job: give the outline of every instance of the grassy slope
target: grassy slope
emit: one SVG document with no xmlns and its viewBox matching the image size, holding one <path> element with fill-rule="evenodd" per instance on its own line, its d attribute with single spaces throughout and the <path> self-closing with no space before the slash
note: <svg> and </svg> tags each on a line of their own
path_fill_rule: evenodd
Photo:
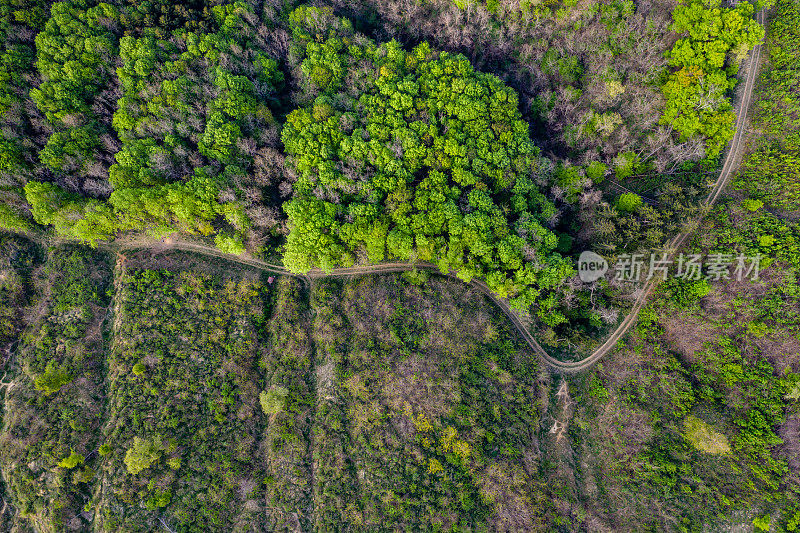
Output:
<svg viewBox="0 0 800 533">
<path fill-rule="evenodd" d="M 310 289 L 296 280 L 263 278 L 231 270 L 215 276 L 177 254 L 149 258 L 140 253 L 118 258 L 113 270 L 110 258 L 84 249 L 53 249 L 36 277 L 38 304 L 27 309 L 28 324 L 17 358 L 18 367 L 2 430 L 3 468 L 14 501 L 17 527 L 45 530 L 149 531 L 166 525 L 179 531 L 245 531 L 257 523 L 270 530 L 329 529 L 345 523 L 357 529 L 389 528 L 392 523 L 415 529 L 437 524 L 442 528 L 537 528 L 552 511 L 540 487 L 538 367 L 482 294 L 460 283 L 435 277 L 419 286 L 400 276 L 322 282 Z M 73 379 L 49 395 L 34 388 L 52 359 Z M 280 397 L 279 407 L 265 414 L 259 398 L 273 392 Z M 86 458 L 82 464 L 57 466 L 73 450 Z M 138 441 L 148 449 L 137 458 L 130 452 Z M 127 467 L 136 463 L 142 468 L 135 474 Z"/>
<path fill-rule="evenodd" d="M 0 459 L 6 484 L 17 512 L 32 517 L 31 521 L 39 531 L 61 531 L 81 524 L 79 514 L 89 492 L 88 480 L 92 477 L 92 462 L 69 469 L 56 466 L 73 452 L 89 459 L 99 444 L 97 440 L 104 400 L 104 323 L 110 301 L 106 289 L 112 276 L 108 258 L 84 248 L 49 249 L 45 265 L 30 272 L 31 298 L 37 304 L 28 309 L 25 318 L 27 325 L 16 351 L 13 385 L 6 389 L 6 401 L 0 445 Z"/>
<path fill-rule="evenodd" d="M 491 524 L 501 529 L 525 530 L 541 526 L 546 510 L 535 482 L 539 475 L 536 445 L 539 422 L 538 402 L 535 397 L 536 361 L 516 344 L 507 325 L 494 318 L 484 296 L 456 283 L 435 278 L 422 287 L 407 284 L 402 278 L 367 278 L 347 283 L 332 281 L 323 283 L 311 293 L 316 314 L 314 325 L 317 342 L 318 424 L 314 448 L 321 451 L 315 465 L 316 527 L 323 531 L 345 522 L 372 531 L 396 526 L 404 530 L 431 527 L 464 530 Z"/>
</svg>

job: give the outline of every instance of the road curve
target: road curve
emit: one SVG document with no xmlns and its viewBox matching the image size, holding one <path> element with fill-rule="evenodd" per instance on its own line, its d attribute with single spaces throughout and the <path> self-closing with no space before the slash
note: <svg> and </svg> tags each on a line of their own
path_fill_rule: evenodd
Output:
<svg viewBox="0 0 800 533">
<path fill-rule="evenodd" d="M 315 269 L 306 274 L 298 274 L 290 271 L 282 265 L 266 262 L 253 257 L 230 255 L 210 246 L 173 239 L 168 239 L 155 243 L 151 241 L 123 240 L 99 244 L 100 248 L 115 252 L 131 251 L 138 249 L 161 250 L 165 251 L 175 249 L 223 259 L 272 273 L 297 277 L 310 284 L 313 279 L 422 270 L 441 273 L 438 267 L 430 263 L 386 263 L 353 267 L 337 268 L 330 272 Z M 491 299 L 506 315 L 531 349 L 543 359 L 552 369 L 568 373 L 579 372 L 590 367 L 614 348 L 619 340 L 629 331 L 656 285 L 655 280 L 647 281 L 642 288 L 630 312 L 599 348 L 583 359 L 570 362 L 561 361 L 552 356 L 536 341 L 506 300 L 497 297 L 484 282 L 474 279 L 469 283 Z M 744 128 L 755 82 L 762 45 L 757 45 L 752 52 L 744 90 L 740 101 L 735 134 L 726 155 L 720 174 L 705 200 L 703 212 L 714 204 L 729 181 L 741 151 L 744 137 Z M 673 237 L 665 246 L 671 258 L 686 241 L 691 234 L 691 229 Z M 764 25 L 764 10 L 757 14 L 758 23 Z M 452 271 L 448 276 L 459 279 Z M 28 232 L 24 232 L 29 237 L 38 238 Z M 55 240 L 68 242 L 67 238 Z"/>
</svg>

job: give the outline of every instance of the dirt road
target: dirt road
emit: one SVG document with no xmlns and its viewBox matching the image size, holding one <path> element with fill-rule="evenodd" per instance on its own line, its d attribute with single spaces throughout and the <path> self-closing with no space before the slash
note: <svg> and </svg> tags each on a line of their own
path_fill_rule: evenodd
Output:
<svg viewBox="0 0 800 533">
<path fill-rule="evenodd" d="M 335 269 L 330 273 L 315 269 L 304 275 L 291 272 L 282 265 L 270 263 L 247 255 L 238 256 L 226 254 L 213 247 L 170 238 L 156 243 L 149 239 L 136 238 L 100 244 L 101 248 L 114 252 L 121 252 L 138 249 L 163 250 L 180 250 L 223 259 L 277 274 L 299 277 L 309 283 L 314 279 L 322 278 L 391 273 L 415 270 L 424 270 L 440 273 L 438 267 L 429 263 L 387 263 Z M 556 370 L 564 372 L 579 372 L 590 367 L 613 349 L 617 343 L 631 328 L 655 286 L 654 280 L 645 283 L 630 312 L 599 348 L 585 358 L 578 361 L 564 362 L 553 357 L 535 340 L 516 313 L 505 300 L 498 298 L 481 280 L 472 280 L 471 284 L 487 296 L 503 311 L 532 350 L 543 358 L 546 364 Z M 744 144 L 744 129 L 755 83 L 762 46 L 754 47 L 749 63 L 745 86 L 738 107 L 736 130 L 724 160 L 722 168 L 705 201 L 706 208 L 713 205 L 729 182 L 732 172 L 736 169 Z M 692 231 L 686 230 L 669 241 L 665 247 L 672 257 L 691 235 Z M 757 14 L 758 23 L 764 24 L 764 11 Z M 450 277 L 457 278 L 453 272 Z M 706 209 L 701 212 L 702 217 Z"/>
</svg>

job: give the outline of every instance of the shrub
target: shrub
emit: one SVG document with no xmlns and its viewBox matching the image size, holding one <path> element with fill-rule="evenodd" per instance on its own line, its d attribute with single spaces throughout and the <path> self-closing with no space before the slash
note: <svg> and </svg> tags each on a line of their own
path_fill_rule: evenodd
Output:
<svg viewBox="0 0 800 533">
<path fill-rule="evenodd" d="M 34 382 L 36 390 L 42 391 L 47 395 L 53 394 L 61 389 L 65 385 L 72 381 L 72 376 L 66 370 L 59 366 L 53 361 L 49 361 L 44 372 L 35 378 Z"/>
<path fill-rule="evenodd" d="M 696 417 L 689 415 L 684 419 L 684 434 L 686 438 L 694 448 L 700 451 L 711 454 L 731 454 L 731 447 L 725 435 L 715 430 L 712 426 Z"/>
<path fill-rule="evenodd" d="M 764 204 L 762 200 L 756 199 L 751 199 L 747 198 L 742 202 L 742 206 L 749 211 L 754 212 L 762 208 Z"/>
<path fill-rule="evenodd" d="M 267 391 L 262 391 L 259 396 L 260 402 L 263 412 L 268 415 L 278 414 L 284 407 L 286 398 L 289 392 L 286 388 L 280 386 L 276 386 Z"/>
<path fill-rule="evenodd" d="M 608 168 L 604 163 L 597 161 L 593 161 L 587 166 L 585 171 L 587 176 L 595 183 L 601 183 L 605 178 Z"/>
<path fill-rule="evenodd" d="M 126 451 L 124 462 L 129 473 L 136 475 L 145 469 L 149 467 L 160 458 L 162 450 L 160 442 L 156 439 L 143 439 L 138 436 L 134 438 L 133 446 Z"/>
<path fill-rule="evenodd" d="M 638 163 L 638 156 L 632 152 L 622 152 L 614 159 L 615 173 L 618 179 L 628 178 L 634 174 Z"/>
<path fill-rule="evenodd" d="M 219 250 L 225 253 L 235 255 L 240 255 L 245 252 L 245 248 L 241 236 L 227 233 L 220 233 L 215 238 L 215 244 Z"/>
<path fill-rule="evenodd" d="M 58 464 L 59 467 L 70 469 L 74 468 L 80 464 L 84 463 L 84 456 L 74 451 L 71 451 L 71 454 L 67 457 L 61 460 Z"/>
<path fill-rule="evenodd" d="M 643 201 L 641 197 L 637 194 L 633 193 L 624 193 L 617 199 L 617 208 L 621 211 L 628 212 L 632 212 L 636 211 L 643 205 Z"/>
</svg>

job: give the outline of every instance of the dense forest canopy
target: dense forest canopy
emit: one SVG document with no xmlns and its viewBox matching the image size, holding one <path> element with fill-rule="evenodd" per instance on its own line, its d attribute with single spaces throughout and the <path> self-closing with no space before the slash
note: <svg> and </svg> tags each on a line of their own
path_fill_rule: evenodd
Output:
<svg viewBox="0 0 800 533">
<path fill-rule="evenodd" d="M 553 289 L 572 269 L 554 250 L 558 238 L 543 225 L 555 214 L 555 206 L 538 190 L 537 175 L 543 163 L 529 137 L 527 124 L 520 117 L 516 94 L 491 75 L 476 73 L 465 58 L 431 51 L 425 43 L 406 53 L 396 41 L 379 46 L 369 41 L 357 42 L 345 21 L 320 23 L 321 12 L 301 8 L 292 14 L 293 48 L 302 59 L 301 68 L 309 93 L 318 95 L 310 106 L 290 113 L 281 137 L 298 175 L 293 198 L 285 204 L 290 229 L 284 259 L 288 268 L 306 273 L 313 266 L 353 265 L 362 250 L 370 262 L 422 260 L 436 262 L 444 273 L 454 269 L 465 282 L 476 276 L 486 279 L 490 287 L 502 296 L 512 296 L 521 307 L 531 306 L 538 298 L 540 289 Z M 320 24 L 328 34 L 336 26 L 344 29 L 341 35 L 326 35 L 318 30 Z"/>
<path fill-rule="evenodd" d="M 5 91 L 4 167 L 8 175 L 2 217 L 8 226 L 23 228 L 34 222 L 53 227 L 57 234 L 93 244 L 132 231 L 159 237 L 176 232 L 213 237 L 218 248 L 231 253 L 283 248 L 287 267 L 297 270 L 388 259 L 432 261 L 467 278 L 484 277 L 498 294 L 512 296 L 524 308 L 571 273 L 553 249 L 582 234 L 559 222 L 612 171 L 620 178 L 662 167 L 658 148 L 648 154 L 619 142 L 614 132 L 625 118 L 608 105 L 634 83 L 609 69 L 601 80 L 612 100 L 588 110 L 576 125 L 579 139 L 602 138 L 615 147 L 609 156 L 545 160 L 529 138 L 531 113 L 545 114 L 562 105 L 544 92 L 522 106 L 517 93 L 495 77 L 475 70 L 463 56 L 437 50 L 425 43 L 407 48 L 393 40 L 378 45 L 328 8 L 257 6 L 243 2 L 212 4 L 66 2 L 7 5 L 4 25 L 7 41 Z M 746 1 L 733 8 L 692 0 L 675 8 L 671 30 L 682 36 L 664 56 L 675 71 L 662 80 L 665 100 L 662 119 L 689 144 L 706 137 L 705 157 L 714 158 L 731 134 L 731 114 L 727 94 L 739 58 L 763 36 Z M 541 68 L 579 97 L 588 82 L 585 59 L 554 48 L 540 59 Z M 616 35 L 632 22 L 637 7 L 630 1 L 575 12 L 584 25 L 597 23 Z M 612 210 L 611 228 L 631 223 L 640 229 L 643 207 Z M 554 5 L 519 5 L 519 11 L 533 28 L 532 10 L 560 21 L 566 12 Z M 501 18 L 511 14 L 505 3 L 478 6 Z M 22 78 L 33 67 L 39 76 Z M 658 216 L 680 216 L 661 210 Z M 611 55 L 635 53 L 621 49 Z"/>
<path fill-rule="evenodd" d="M 125 230 L 145 230 L 154 236 L 179 231 L 207 235 L 216 233 L 217 242 L 228 251 L 243 251 L 242 239 L 249 223 L 238 203 L 218 201 L 221 190 L 230 187 L 251 168 L 252 155 L 242 152 L 238 145 L 258 143 L 254 138 L 274 120 L 266 101 L 283 79 L 276 62 L 252 43 L 254 15 L 250 7 L 240 3 L 213 7 L 214 33 L 199 33 L 177 28 L 168 40 L 158 39 L 155 29 L 145 29 L 141 37 L 115 35 L 108 27 L 117 28 L 123 23 L 118 7 L 103 3 L 85 10 L 67 1 L 54 4 L 50 21 L 37 38 L 37 64 L 45 82 L 30 95 L 55 129 L 39 157 L 55 173 L 106 173 L 95 154 L 102 143 L 116 143 L 110 131 L 112 126 L 120 145 L 108 170 L 108 184 L 93 192 L 108 199 L 84 198 L 32 180 L 24 190 L 36 222 L 55 225 L 59 233 L 93 243 Z M 119 92 L 111 124 L 95 118 L 96 101 L 114 73 L 109 70 L 118 54 L 121 64 L 115 74 Z M 212 226 L 217 219 L 225 219 L 229 229 Z"/>
<path fill-rule="evenodd" d="M 618 289 L 581 284 L 570 264 L 586 248 L 613 256 L 661 246 L 693 216 L 723 147 L 733 135 L 732 90 L 738 65 L 763 35 L 748 1 L 730 7 L 717 0 L 689 0 L 673 5 L 622 0 L 588 3 L 431 2 L 415 4 L 405 16 L 376 0 L 360 4 L 235 1 L 181 3 L 18 0 L 4 5 L 2 26 L 7 49 L 3 56 L 0 224 L 21 231 L 43 232 L 93 245 L 116 239 L 150 242 L 173 234 L 228 253 L 278 260 L 295 272 L 383 262 L 430 263 L 465 280 L 479 279 L 541 325 L 540 336 L 552 345 L 589 342 L 615 323 Z M 413 12 L 418 15 L 413 28 L 401 21 Z"/>
</svg>

